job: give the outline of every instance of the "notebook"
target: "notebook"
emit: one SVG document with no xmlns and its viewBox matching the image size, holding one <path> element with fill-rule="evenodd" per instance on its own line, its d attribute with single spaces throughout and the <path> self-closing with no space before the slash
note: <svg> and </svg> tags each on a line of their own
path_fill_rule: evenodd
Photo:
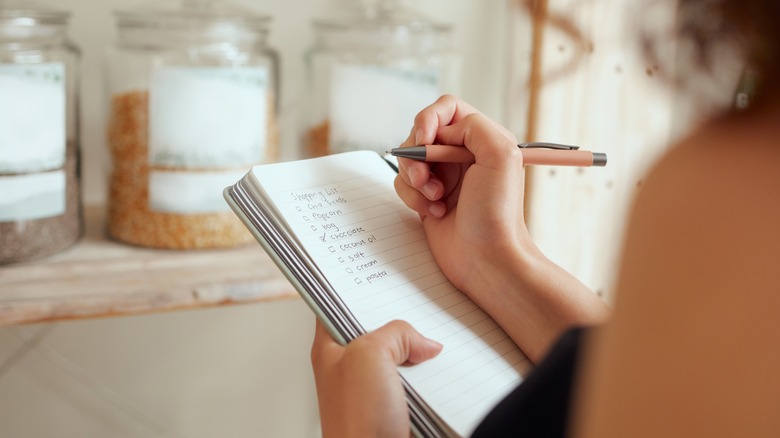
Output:
<svg viewBox="0 0 780 438">
<path fill-rule="evenodd" d="M 468 436 L 491 409 L 524 379 L 531 369 L 530 362 L 501 328 L 493 320 L 447 280 L 432 256 L 419 216 L 403 204 L 392 186 L 396 173 L 378 153 L 371 151 L 354 151 L 310 159 L 254 166 L 244 177 L 224 191 L 225 199 L 337 341 L 344 344 L 395 319 L 405 320 L 425 336 L 440 342 L 445 347 L 437 357 L 418 365 L 397 367 L 406 394 L 413 433 L 417 436 L 432 437 Z"/>
</svg>

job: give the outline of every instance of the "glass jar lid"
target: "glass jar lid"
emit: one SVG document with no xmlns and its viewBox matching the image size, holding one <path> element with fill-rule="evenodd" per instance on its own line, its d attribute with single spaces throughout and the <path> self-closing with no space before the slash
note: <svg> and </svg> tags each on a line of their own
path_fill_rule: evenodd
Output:
<svg viewBox="0 0 780 438">
<path fill-rule="evenodd" d="M 416 50 L 423 50 L 446 45 L 451 28 L 449 24 L 435 22 L 416 11 L 406 7 L 400 0 L 361 0 L 355 3 L 343 14 L 339 16 L 313 20 L 313 27 L 335 46 L 349 46 L 354 48 L 387 47 L 412 47 Z M 319 41 L 327 45 L 327 41 Z"/>
<path fill-rule="evenodd" d="M 450 32 L 450 25 L 435 22 L 415 11 L 406 7 L 399 0 L 362 0 L 353 5 L 343 16 L 314 20 L 315 27 L 334 31 L 358 28 L 370 32 L 390 32 L 402 30 L 421 33 L 426 32 Z"/>
<path fill-rule="evenodd" d="M 116 11 L 119 27 L 166 27 L 170 28 L 209 24 L 217 22 L 229 21 L 250 26 L 266 27 L 270 21 L 270 16 L 258 13 L 250 9 L 218 0 L 158 0 L 134 9 Z"/>
<path fill-rule="evenodd" d="M 17 21 L 21 24 L 26 23 L 29 25 L 38 23 L 43 24 L 61 24 L 67 21 L 70 13 L 65 11 L 57 10 L 41 6 L 29 1 L 11 0 L 0 0 L 0 20 L 5 22 L 10 21 Z"/>
<path fill-rule="evenodd" d="M 70 16 L 70 12 L 45 7 L 30 1 L 12 0 L 0 0 L 0 42 L 9 42 L 45 38 L 61 34 Z"/>
<path fill-rule="evenodd" d="M 188 35 L 191 42 L 252 42 L 257 40 L 258 35 L 266 35 L 271 20 L 270 16 L 222 0 L 157 0 L 133 9 L 114 11 L 120 31 L 139 32 L 150 31 L 166 33 L 173 35 Z M 158 43 L 164 44 L 165 40 Z"/>
</svg>

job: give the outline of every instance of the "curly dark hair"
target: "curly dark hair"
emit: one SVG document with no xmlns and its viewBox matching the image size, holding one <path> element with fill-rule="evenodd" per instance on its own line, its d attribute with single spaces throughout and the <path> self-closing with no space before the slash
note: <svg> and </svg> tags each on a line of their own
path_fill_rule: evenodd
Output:
<svg viewBox="0 0 780 438">
<path fill-rule="evenodd" d="M 730 63 L 738 62 L 746 75 L 757 80 L 758 87 L 756 98 L 759 102 L 762 96 L 775 93 L 776 85 L 771 80 L 780 70 L 780 0 L 678 0 L 678 9 L 675 40 L 688 46 L 689 58 L 680 65 L 679 75 L 690 75 L 688 80 L 680 80 L 684 85 L 702 78 L 695 73 L 706 73 L 712 76 L 719 74 Z M 652 38 L 645 38 L 645 45 L 652 51 Z"/>
<path fill-rule="evenodd" d="M 679 36 L 694 43 L 698 51 L 698 63 L 703 66 L 710 66 L 717 61 L 713 56 L 713 44 L 726 42 L 734 45 L 743 56 L 748 65 L 764 75 L 775 72 L 778 68 L 778 43 L 780 39 L 780 3 L 776 0 L 679 0 Z"/>
</svg>

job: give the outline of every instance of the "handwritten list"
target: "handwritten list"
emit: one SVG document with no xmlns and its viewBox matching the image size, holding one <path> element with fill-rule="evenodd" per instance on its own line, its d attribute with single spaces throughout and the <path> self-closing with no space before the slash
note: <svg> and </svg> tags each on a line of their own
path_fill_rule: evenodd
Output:
<svg viewBox="0 0 780 438">
<path fill-rule="evenodd" d="M 531 368 L 529 361 L 494 321 L 448 281 L 434 260 L 418 217 L 401 202 L 393 188 L 394 171 L 373 152 L 364 151 L 338 155 L 318 159 L 258 166 L 251 172 L 267 198 L 271 200 L 293 234 L 363 329 L 370 331 L 398 318 L 408 322 L 424 335 L 443 344 L 445 349 L 435 358 L 420 365 L 399 367 L 400 374 L 442 419 L 461 436 L 468 436 L 491 408 L 522 381 Z"/>
</svg>

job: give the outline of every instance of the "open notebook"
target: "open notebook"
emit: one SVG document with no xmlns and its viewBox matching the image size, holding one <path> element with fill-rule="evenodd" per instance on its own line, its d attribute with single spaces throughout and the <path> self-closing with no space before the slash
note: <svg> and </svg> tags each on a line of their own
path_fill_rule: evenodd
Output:
<svg viewBox="0 0 780 438">
<path fill-rule="evenodd" d="M 447 280 L 432 257 L 419 217 L 405 206 L 395 193 L 393 183 L 396 173 L 377 152 L 358 151 L 305 160 L 256 166 L 234 185 L 224 190 L 226 200 L 337 340 L 345 343 L 394 319 L 406 320 L 425 336 L 441 342 L 445 349 L 435 358 L 419 365 L 398 367 L 406 391 L 413 431 L 417 436 L 468 436 L 492 407 L 521 382 L 531 367 L 529 361 L 496 323 Z"/>
</svg>

